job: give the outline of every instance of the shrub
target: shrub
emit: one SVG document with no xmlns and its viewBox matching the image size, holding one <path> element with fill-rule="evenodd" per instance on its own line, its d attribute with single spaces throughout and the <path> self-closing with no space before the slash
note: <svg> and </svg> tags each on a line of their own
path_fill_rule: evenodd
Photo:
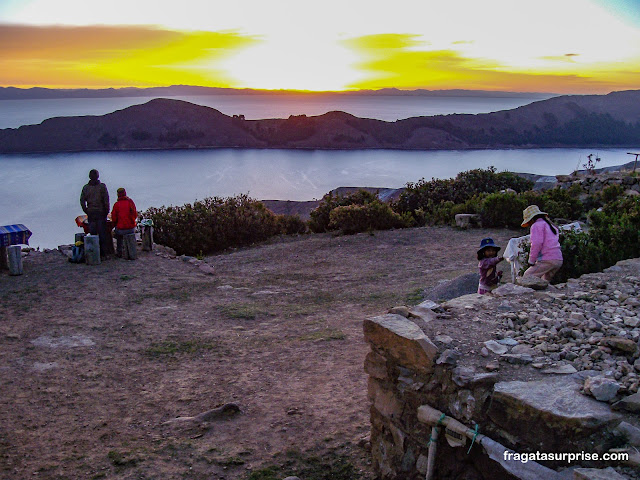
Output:
<svg viewBox="0 0 640 480">
<path fill-rule="evenodd" d="M 309 227 L 312 232 L 317 233 L 325 232 L 330 230 L 330 214 L 332 210 L 340 206 L 357 205 L 364 205 L 378 200 L 375 194 L 362 190 L 360 190 L 352 194 L 344 196 L 335 196 L 331 193 L 324 196 L 319 206 L 310 213 Z"/>
<path fill-rule="evenodd" d="M 539 206 L 541 210 L 549 214 L 550 218 L 578 219 L 585 215 L 584 207 L 578 199 L 574 189 L 567 190 L 556 188 L 541 192 L 530 191 L 519 194 L 507 193 L 503 194 L 499 193 L 491 194 L 485 197 L 482 203 L 481 213 L 483 225 L 489 227 L 497 227 L 520 228 L 523 210 L 528 206 L 534 204 Z"/>
<path fill-rule="evenodd" d="M 556 188 L 545 191 L 539 194 L 537 199 L 539 208 L 548 213 L 551 218 L 564 218 L 574 220 L 583 216 L 586 212 L 583 205 L 578 198 L 578 194 L 582 190 L 577 186 L 570 189 L 564 189 Z"/>
<path fill-rule="evenodd" d="M 495 167 L 488 167 L 486 170 L 478 169 L 462 172 L 457 175 L 455 180 L 456 188 L 461 194 L 467 198 L 481 192 L 490 193 L 511 188 L 517 192 L 523 192 L 529 190 L 533 187 L 533 182 L 510 172 L 504 172 L 496 173 Z"/>
<path fill-rule="evenodd" d="M 230 247 L 245 246 L 264 240 L 281 232 L 281 225 L 276 215 L 269 211 L 263 204 L 244 195 L 226 198 L 212 197 L 183 206 L 151 208 L 141 214 L 142 217 L 152 219 L 154 224 L 154 235 L 157 242 L 172 248 L 179 254 L 197 255 L 201 252 L 210 253 L 221 251 Z"/>
<path fill-rule="evenodd" d="M 570 278 L 576 278 L 587 273 L 598 272 L 610 266 L 602 256 L 606 249 L 600 242 L 593 241 L 590 237 L 589 233 L 584 232 L 566 231 L 562 231 L 560 237 L 560 241 L 563 258 L 563 264 L 560 270 L 556 274 L 553 279 L 554 283 L 565 282 Z"/>
<path fill-rule="evenodd" d="M 449 201 L 441 201 L 439 205 L 428 204 L 430 214 L 426 221 L 430 224 L 434 225 L 451 224 L 455 217 L 453 210 L 456 206 L 455 202 Z"/>
<path fill-rule="evenodd" d="M 594 211 L 590 215 L 591 228 L 589 233 L 591 241 L 598 242 L 607 250 L 603 254 L 603 258 L 609 266 L 623 259 L 640 256 L 640 198 L 632 197 L 626 197 L 610 203 L 604 206 L 601 212 Z"/>
<path fill-rule="evenodd" d="M 306 222 L 301 219 L 298 215 L 277 215 L 277 222 L 279 227 L 280 233 L 288 235 L 304 234 L 307 230 L 307 226 Z"/>
<path fill-rule="evenodd" d="M 382 230 L 396 228 L 402 228 L 407 226 L 407 221 L 401 216 L 393 211 L 389 205 L 378 200 L 362 205 L 353 204 L 346 206 L 340 206 L 333 209 L 330 213 L 330 221 L 329 228 L 333 230 L 340 230 L 345 234 L 352 234 L 365 231 L 374 230 Z"/>
<path fill-rule="evenodd" d="M 625 189 L 620 185 L 611 185 L 604 188 L 600 193 L 599 198 L 603 205 L 615 201 L 624 194 Z"/>
<path fill-rule="evenodd" d="M 519 228 L 522 222 L 523 216 L 522 212 L 528 205 L 527 197 L 511 193 L 494 193 L 486 196 L 482 202 L 481 213 L 482 224 L 486 227 L 496 227 Z"/>
<path fill-rule="evenodd" d="M 532 188 L 533 182 L 509 172 L 496 173 L 495 167 L 490 167 L 486 170 L 478 169 L 462 172 L 453 179 L 433 179 L 427 182 L 424 178 L 415 183 L 408 183 L 405 190 L 394 205 L 394 210 L 400 213 L 413 212 L 420 208 L 424 211 L 429 223 L 450 223 L 453 219 L 453 205 L 463 204 L 474 211 L 463 212 L 456 209 L 456 213 L 475 213 L 481 210 L 479 200 L 471 201 L 475 197 L 508 189 L 512 189 L 519 193 Z"/>
</svg>

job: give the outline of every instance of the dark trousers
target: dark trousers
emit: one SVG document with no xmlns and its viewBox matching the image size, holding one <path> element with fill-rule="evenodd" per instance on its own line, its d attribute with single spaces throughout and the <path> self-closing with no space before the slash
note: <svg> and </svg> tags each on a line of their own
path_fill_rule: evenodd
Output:
<svg viewBox="0 0 640 480">
<path fill-rule="evenodd" d="M 135 232 L 135 228 L 129 229 L 120 229 L 116 228 L 114 231 L 116 239 L 116 255 L 121 258 L 123 254 L 123 236 L 127 234 L 132 234 Z"/>
<path fill-rule="evenodd" d="M 109 242 L 107 231 L 107 224 L 106 215 L 102 214 L 103 213 L 87 212 L 90 235 L 99 235 L 100 251 L 101 258 L 112 252 L 111 251 L 113 247 L 109 248 L 108 242 Z"/>
</svg>

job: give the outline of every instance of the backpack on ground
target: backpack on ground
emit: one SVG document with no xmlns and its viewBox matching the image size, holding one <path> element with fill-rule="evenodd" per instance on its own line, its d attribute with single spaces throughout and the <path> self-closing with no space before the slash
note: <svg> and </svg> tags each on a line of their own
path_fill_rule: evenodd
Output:
<svg viewBox="0 0 640 480">
<path fill-rule="evenodd" d="M 85 259 L 84 244 L 81 242 L 77 242 L 77 244 L 72 247 L 71 256 L 68 260 L 72 263 L 84 263 Z"/>
</svg>

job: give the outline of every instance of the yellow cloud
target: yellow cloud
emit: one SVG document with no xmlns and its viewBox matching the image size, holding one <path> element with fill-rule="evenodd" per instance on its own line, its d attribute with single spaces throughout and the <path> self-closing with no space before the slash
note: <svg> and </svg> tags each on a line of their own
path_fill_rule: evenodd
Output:
<svg viewBox="0 0 640 480">
<path fill-rule="evenodd" d="M 402 89 L 424 88 L 431 89 L 467 89 L 562 92 L 601 92 L 624 88 L 633 88 L 638 85 L 638 73 L 623 69 L 618 70 L 614 65 L 581 65 L 567 69 L 567 64 L 573 64 L 578 55 L 573 53 L 560 57 L 556 56 L 540 57 L 547 64 L 542 68 L 526 70 L 512 68 L 487 58 L 473 58 L 456 49 L 428 50 L 416 35 L 380 34 L 346 40 L 345 45 L 357 52 L 361 60 L 356 66 L 363 75 L 363 79 L 350 85 L 349 88 L 372 89 L 394 87 Z"/>
<path fill-rule="evenodd" d="M 366 55 L 380 55 L 381 52 L 386 52 L 394 50 L 403 50 L 424 45 L 426 43 L 419 40 L 419 36 L 408 34 L 399 34 L 388 33 L 384 34 L 376 34 L 363 36 L 350 39 L 345 41 L 346 45 Z"/>
<path fill-rule="evenodd" d="M 249 46 L 259 42 L 258 38 L 233 32 L 186 32 L 139 26 L 97 26 L 85 27 L 0 25 L 0 84 L 18 86 L 36 85 L 65 87 L 88 86 L 138 86 L 165 85 L 176 83 L 215 86 L 231 86 L 234 80 L 217 65 L 220 61 Z"/>
</svg>

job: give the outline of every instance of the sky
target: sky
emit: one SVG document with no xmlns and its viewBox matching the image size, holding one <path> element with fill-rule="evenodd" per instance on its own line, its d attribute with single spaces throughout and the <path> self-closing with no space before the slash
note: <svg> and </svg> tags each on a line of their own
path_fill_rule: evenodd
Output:
<svg viewBox="0 0 640 480">
<path fill-rule="evenodd" d="M 333 91 L 388 88 L 409 89 L 460 89 L 560 93 L 599 93 L 640 88 L 640 0 L 313 0 L 177 0 L 0 0 L 0 86 L 66 88 L 145 87 L 177 84 L 240 88 Z"/>
</svg>

